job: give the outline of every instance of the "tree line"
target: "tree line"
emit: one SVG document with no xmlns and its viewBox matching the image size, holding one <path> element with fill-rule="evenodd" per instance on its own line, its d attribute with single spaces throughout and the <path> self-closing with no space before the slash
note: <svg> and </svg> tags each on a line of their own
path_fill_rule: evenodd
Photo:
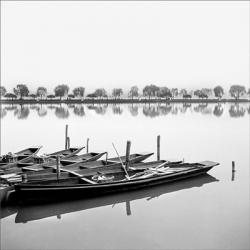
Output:
<svg viewBox="0 0 250 250">
<path fill-rule="evenodd" d="M 217 86 L 213 88 L 205 88 L 194 90 L 189 91 L 185 89 L 172 88 L 164 87 L 160 87 L 152 84 L 146 86 L 142 89 L 142 93 L 139 92 L 139 88 L 136 86 L 132 86 L 128 93 L 128 97 L 133 99 L 138 97 L 143 96 L 147 98 L 160 98 L 173 99 L 179 96 L 185 99 L 190 99 L 194 96 L 198 97 L 196 98 L 206 99 L 213 95 L 213 93 L 216 98 L 220 99 L 224 96 L 225 92 L 221 86 Z M 59 85 L 54 88 L 54 93 L 48 93 L 47 89 L 41 86 L 37 88 L 36 93 L 31 93 L 27 85 L 23 84 L 19 84 L 13 89 L 13 93 L 7 91 L 5 87 L 3 86 L 0 87 L 0 96 L 10 99 L 23 99 L 24 97 L 28 97 L 33 99 L 38 98 L 42 99 L 65 98 L 71 99 L 76 98 L 84 98 L 85 92 L 85 88 L 80 86 L 73 89 L 71 93 L 68 85 L 63 84 Z M 229 90 L 229 93 L 232 98 L 238 99 L 245 94 L 250 95 L 250 89 L 247 91 L 245 87 L 241 85 L 232 85 Z M 107 91 L 103 88 L 97 88 L 94 92 L 86 95 L 87 98 L 108 98 Z M 113 88 L 111 96 L 114 98 L 121 98 L 124 94 L 123 89 L 119 88 Z"/>
</svg>

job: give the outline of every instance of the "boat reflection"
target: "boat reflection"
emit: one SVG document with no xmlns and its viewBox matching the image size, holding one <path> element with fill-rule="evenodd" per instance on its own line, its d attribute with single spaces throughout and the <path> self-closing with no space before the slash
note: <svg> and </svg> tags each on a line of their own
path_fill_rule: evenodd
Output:
<svg viewBox="0 0 250 250">
<path fill-rule="evenodd" d="M 17 208 L 17 213 L 15 219 L 15 223 L 25 223 L 31 221 L 38 220 L 49 217 L 54 216 L 61 219 L 63 214 L 71 213 L 99 207 L 108 206 L 112 207 L 116 204 L 125 203 L 126 205 L 127 216 L 132 215 L 131 202 L 142 199 L 149 202 L 153 199 L 170 193 L 188 189 L 196 187 L 201 187 L 206 184 L 212 183 L 218 181 L 217 179 L 208 174 L 204 175 L 199 177 L 195 177 L 191 179 L 184 180 L 167 185 L 162 185 L 154 187 L 146 188 L 140 190 L 127 192 L 126 193 L 116 194 L 93 198 L 73 201 L 61 203 L 32 205 L 28 206 L 21 206 Z"/>
</svg>

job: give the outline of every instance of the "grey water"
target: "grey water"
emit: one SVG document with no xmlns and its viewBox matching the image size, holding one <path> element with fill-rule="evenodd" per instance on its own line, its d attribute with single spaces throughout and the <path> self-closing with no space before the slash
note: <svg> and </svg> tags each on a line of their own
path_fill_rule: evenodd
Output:
<svg viewBox="0 0 250 250">
<path fill-rule="evenodd" d="M 1 154 L 17 151 L 33 145 L 43 145 L 40 153 L 50 153 L 64 148 L 65 125 L 69 124 L 69 135 L 71 139 L 71 146 L 85 145 L 87 138 L 90 138 L 89 151 L 108 151 L 110 157 L 116 156 L 112 141 L 120 154 L 125 154 L 126 140 L 132 140 L 131 152 L 156 152 L 156 137 L 161 134 L 161 158 L 169 160 L 183 160 L 187 162 L 196 162 L 210 160 L 221 163 L 206 175 L 173 183 L 130 192 L 74 201 L 42 205 L 5 207 L 1 211 L 1 249 L 163 249 L 250 249 L 249 236 L 250 232 L 249 219 L 249 124 L 250 105 L 230 103 L 224 104 L 177 104 L 86 105 L 78 104 L 64 105 L 1 105 Z M 235 161 L 236 172 L 232 172 L 232 161 Z M 156 159 L 155 154 L 150 160 Z"/>
</svg>

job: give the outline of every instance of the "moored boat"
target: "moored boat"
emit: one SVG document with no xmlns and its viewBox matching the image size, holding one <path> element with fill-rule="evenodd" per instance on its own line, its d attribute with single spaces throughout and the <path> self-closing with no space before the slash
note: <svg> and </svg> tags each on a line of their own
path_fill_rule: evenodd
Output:
<svg viewBox="0 0 250 250">
<path fill-rule="evenodd" d="M 109 193 L 119 192 L 133 190 L 141 188 L 175 181 L 207 173 L 212 168 L 219 163 L 208 161 L 203 162 L 190 164 L 184 163 L 174 167 L 168 166 L 166 162 L 156 165 L 155 161 L 153 164 L 147 163 L 147 166 L 142 169 L 143 165 L 141 164 L 140 168 L 136 168 L 136 164 L 131 164 L 130 168 L 126 172 L 122 165 L 120 171 L 117 167 L 115 171 L 108 168 L 80 175 L 78 177 L 62 178 L 54 180 L 48 180 L 26 183 L 17 184 L 14 186 L 18 198 L 23 201 L 36 201 L 64 199 L 68 197 L 73 198 L 82 198 L 103 195 Z"/>
</svg>

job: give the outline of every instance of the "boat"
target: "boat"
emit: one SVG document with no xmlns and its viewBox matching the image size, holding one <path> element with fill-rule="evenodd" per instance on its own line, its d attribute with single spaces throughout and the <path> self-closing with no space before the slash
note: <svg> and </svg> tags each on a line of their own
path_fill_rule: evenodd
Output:
<svg viewBox="0 0 250 250">
<path fill-rule="evenodd" d="M 56 180 L 48 180 L 36 181 L 28 183 L 21 183 L 14 186 L 18 200 L 25 202 L 32 202 L 52 200 L 52 201 L 70 198 L 83 198 L 97 196 L 111 193 L 128 191 L 137 189 L 180 180 L 207 173 L 210 169 L 220 164 L 212 161 L 205 161 L 198 163 L 182 163 L 169 165 L 167 161 L 159 163 L 154 162 L 151 164 L 150 162 L 138 165 L 139 164 L 131 164 L 129 168 L 125 169 L 123 165 L 119 168 L 111 169 L 109 167 L 101 170 L 91 169 L 85 169 L 85 173 L 80 174 L 76 177 L 57 178 Z"/>
<path fill-rule="evenodd" d="M 8 154 L 1 156 L 0 163 L 0 169 L 5 169 L 12 166 L 16 163 L 24 163 L 28 162 L 33 158 L 34 158 L 41 148 L 43 146 L 40 146 L 36 147 L 30 147 L 12 154 L 10 151 Z"/>
<path fill-rule="evenodd" d="M 29 167 L 33 165 L 39 166 L 41 165 L 45 165 L 51 166 L 49 165 L 54 165 L 56 161 L 56 156 L 60 156 L 62 160 L 67 159 L 71 159 L 71 157 L 75 157 L 76 159 L 77 155 L 76 154 L 80 152 L 84 147 L 77 147 L 75 148 L 71 148 L 40 156 L 35 155 L 35 154 L 30 157 L 24 161 L 18 161 L 11 163 L 3 165 L 5 166 L 0 167 L 0 174 L 20 173 L 21 172 L 23 167 Z M 73 159 L 72 162 L 76 162 Z"/>
<path fill-rule="evenodd" d="M 76 200 L 65 202 L 60 202 L 39 204 L 21 205 L 9 206 L 3 209 L 1 216 L 6 217 L 12 214 L 16 213 L 15 219 L 15 223 L 25 223 L 33 221 L 39 220 L 50 217 L 56 217 L 61 218 L 65 215 L 71 213 L 88 210 L 99 207 L 110 206 L 110 210 L 114 205 L 122 204 L 126 205 L 126 215 L 130 215 L 133 214 L 132 207 L 134 201 L 143 200 L 146 202 L 150 202 L 156 198 L 167 195 L 174 192 L 178 192 L 196 187 L 196 188 L 200 188 L 205 185 L 220 181 L 212 176 L 208 174 L 204 174 L 204 175 L 194 178 L 187 179 L 180 182 L 175 182 L 168 186 L 164 185 L 160 185 L 153 187 L 144 188 L 142 189 L 129 192 L 108 195 L 100 197 L 87 198 L 83 200 Z"/>
</svg>

